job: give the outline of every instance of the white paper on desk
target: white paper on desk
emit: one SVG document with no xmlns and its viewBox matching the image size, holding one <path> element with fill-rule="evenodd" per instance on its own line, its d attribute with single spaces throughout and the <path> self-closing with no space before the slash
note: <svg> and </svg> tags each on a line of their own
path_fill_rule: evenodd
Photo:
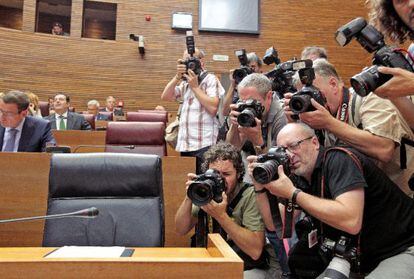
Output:
<svg viewBox="0 0 414 279">
<path fill-rule="evenodd" d="M 125 247 L 114 246 L 110 247 L 90 246 L 66 246 L 59 248 L 48 255 L 44 258 L 119 258 L 125 250 Z"/>
</svg>

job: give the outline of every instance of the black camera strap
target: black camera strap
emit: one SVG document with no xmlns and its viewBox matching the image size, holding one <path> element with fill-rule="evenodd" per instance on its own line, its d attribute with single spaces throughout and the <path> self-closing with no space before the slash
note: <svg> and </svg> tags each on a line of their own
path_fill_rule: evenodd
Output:
<svg viewBox="0 0 414 279">
<path fill-rule="evenodd" d="M 348 149 L 343 147 L 337 146 L 336 146 L 326 149 L 323 155 L 323 162 L 325 162 L 327 155 L 328 152 L 332 150 L 338 150 L 344 152 L 349 155 L 354 162 L 362 173 L 364 173 L 361 161 L 359 159 L 355 154 Z M 325 168 L 322 168 L 321 186 L 321 190 L 320 195 L 321 193 L 321 198 L 324 199 L 325 193 Z M 361 251 L 360 244 L 360 242 L 361 234 L 359 232 L 357 242 L 357 257 L 358 259 Z M 323 238 L 323 223 L 319 221 L 320 225 L 320 229 L 321 235 Z M 358 265 L 357 268 L 359 272 L 359 259 L 357 262 Z"/>
<path fill-rule="evenodd" d="M 348 122 L 349 114 L 348 110 L 349 106 L 350 94 L 349 89 L 345 87 L 343 87 L 343 94 L 342 103 L 337 112 L 337 119 L 338 119 L 343 122 Z"/>
</svg>

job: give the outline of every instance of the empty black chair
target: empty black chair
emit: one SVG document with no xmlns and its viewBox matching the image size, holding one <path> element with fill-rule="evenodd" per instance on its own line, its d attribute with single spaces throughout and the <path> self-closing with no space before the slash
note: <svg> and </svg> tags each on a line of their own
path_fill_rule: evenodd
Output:
<svg viewBox="0 0 414 279">
<path fill-rule="evenodd" d="M 137 247 L 141 246 L 157 247 L 164 246 L 164 211 L 163 200 L 161 158 L 155 155 L 111 153 L 86 153 L 84 154 L 54 154 L 51 159 L 49 183 L 49 193 L 47 214 L 55 214 L 75 211 L 93 206 L 99 209 L 99 215 L 93 219 L 69 218 L 49 220 L 45 222 L 43 245 L 48 246 L 78 245 L 83 246 L 120 246 Z"/>
</svg>

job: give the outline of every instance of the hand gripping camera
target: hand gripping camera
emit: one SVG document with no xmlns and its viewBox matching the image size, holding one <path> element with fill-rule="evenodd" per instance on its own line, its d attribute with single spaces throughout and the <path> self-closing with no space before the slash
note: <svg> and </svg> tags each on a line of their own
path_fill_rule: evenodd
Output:
<svg viewBox="0 0 414 279">
<path fill-rule="evenodd" d="M 235 55 L 237 56 L 241 66 L 239 69 L 234 70 L 233 75 L 233 80 L 234 78 L 236 84 L 238 84 L 248 75 L 252 74 L 254 72 L 253 71 L 249 66 L 249 65 L 245 49 L 243 49 L 235 51 Z"/>
<path fill-rule="evenodd" d="M 237 111 L 240 112 L 239 116 L 237 117 L 237 121 L 240 126 L 245 127 L 255 127 L 256 125 L 255 117 L 256 117 L 261 120 L 264 110 L 264 108 L 259 101 L 253 99 L 249 99 L 245 101 L 239 100 L 237 104 Z"/>
<path fill-rule="evenodd" d="M 289 169 L 290 162 L 290 158 L 283 147 L 272 147 L 267 154 L 262 154 L 257 157 L 257 165 L 253 169 L 253 177 L 258 183 L 262 184 L 266 184 L 279 178 L 278 173 L 278 166 L 282 164 L 285 174 L 289 176 L 290 174 L 290 167 Z"/>
<path fill-rule="evenodd" d="M 315 109 L 311 103 L 312 98 L 316 100 L 320 104 L 323 106 L 325 105 L 326 101 L 324 97 L 317 88 L 312 85 L 315 75 L 314 69 L 312 68 L 313 64 L 312 60 L 308 59 L 306 60 L 302 60 L 294 61 L 293 69 L 298 71 L 299 77 L 301 82 L 304 86 L 302 89 L 294 93 L 289 103 L 289 106 L 293 113 L 297 114 L 310 111 L 314 111 Z"/>
<path fill-rule="evenodd" d="M 225 190 L 225 184 L 224 180 L 217 171 L 212 169 L 209 169 L 203 174 L 198 175 L 195 179 L 189 186 L 187 192 L 187 196 L 191 199 L 192 203 L 198 206 L 202 206 L 209 203 L 212 199 L 218 203 L 222 202 L 222 194 Z"/>
<path fill-rule="evenodd" d="M 389 80 L 393 76 L 384 74 L 378 72 L 378 66 L 383 66 L 395 68 L 401 68 L 413 72 L 413 68 L 400 50 L 386 45 L 384 41 L 384 36 L 374 27 L 368 24 L 364 18 L 358 17 L 338 29 L 335 34 L 335 38 L 339 45 L 344 46 L 348 44 L 354 36 L 364 49 L 365 49 L 370 53 L 375 52 L 372 60 L 373 66 L 365 69 L 360 73 L 355 75 L 351 78 L 351 84 L 358 95 L 365 96 Z"/>
<path fill-rule="evenodd" d="M 201 64 L 200 60 L 196 57 L 194 57 L 195 50 L 195 46 L 194 37 L 192 33 L 192 31 L 187 31 L 186 36 L 186 41 L 187 51 L 190 56 L 190 57 L 185 60 L 184 63 L 186 66 L 187 73 L 190 68 L 196 75 L 199 75 L 202 71 Z"/>
<path fill-rule="evenodd" d="M 327 254 L 333 253 L 333 257 L 328 266 L 324 275 L 324 278 L 332 279 L 336 279 L 349 278 L 351 267 L 351 263 L 357 262 L 357 248 L 350 246 L 350 239 L 342 235 L 339 240 L 336 242 L 326 238 L 321 245 L 321 249 L 322 253 Z"/>
</svg>

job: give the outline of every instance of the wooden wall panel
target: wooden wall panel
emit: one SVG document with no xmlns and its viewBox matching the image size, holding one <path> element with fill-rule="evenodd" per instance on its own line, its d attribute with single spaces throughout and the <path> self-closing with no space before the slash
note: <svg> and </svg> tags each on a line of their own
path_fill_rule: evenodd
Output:
<svg viewBox="0 0 414 279">
<path fill-rule="evenodd" d="M 39 95 L 42 100 L 60 90 L 70 94 L 73 105 L 80 111 L 85 110 L 87 101 L 94 98 L 103 103 L 106 96 L 111 95 L 124 100 L 127 109 L 152 109 L 158 104 L 166 106 L 169 111 L 176 111 L 177 105 L 173 102 L 161 102 L 160 95 L 165 85 L 175 73 L 175 61 L 181 57 L 185 46 L 185 32 L 171 29 L 171 15 L 173 11 L 193 12 L 193 22 L 196 45 L 206 50 L 207 54 L 206 61 L 207 69 L 218 74 L 227 73 L 229 69 L 239 66 L 233 50 L 241 48 L 257 52 L 261 57 L 268 46 L 275 45 L 283 61 L 299 56 L 303 47 L 309 45 L 320 45 L 327 48 L 330 61 L 336 65 L 341 75 L 346 81 L 354 74 L 370 63 L 369 55 L 355 42 L 344 48 L 339 47 L 334 40 L 334 33 L 339 26 L 358 16 L 367 16 L 363 1 L 351 0 L 346 3 L 338 0 L 326 1 L 261 0 L 261 35 L 198 32 L 198 0 L 145 1 L 131 0 L 104 1 L 117 3 L 117 41 L 111 41 L 81 38 L 82 14 L 83 0 L 72 0 L 71 37 L 59 37 L 46 34 L 33 33 L 34 25 L 35 0 L 25 0 L 23 16 L 23 31 L 17 31 L 0 28 L 0 92 L 13 88 L 18 89 L 31 90 Z M 129 33 L 145 36 L 146 57 L 141 58 L 138 53 L 138 43 L 129 40 Z M 222 54 L 230 56 L 229 62 L 212 61 L 213 54 Z M 151 21 L 144 20 L 146 15 L 151 15 Z M 339 13 L 336 7 L 342 7 Z"/>
</svg>

